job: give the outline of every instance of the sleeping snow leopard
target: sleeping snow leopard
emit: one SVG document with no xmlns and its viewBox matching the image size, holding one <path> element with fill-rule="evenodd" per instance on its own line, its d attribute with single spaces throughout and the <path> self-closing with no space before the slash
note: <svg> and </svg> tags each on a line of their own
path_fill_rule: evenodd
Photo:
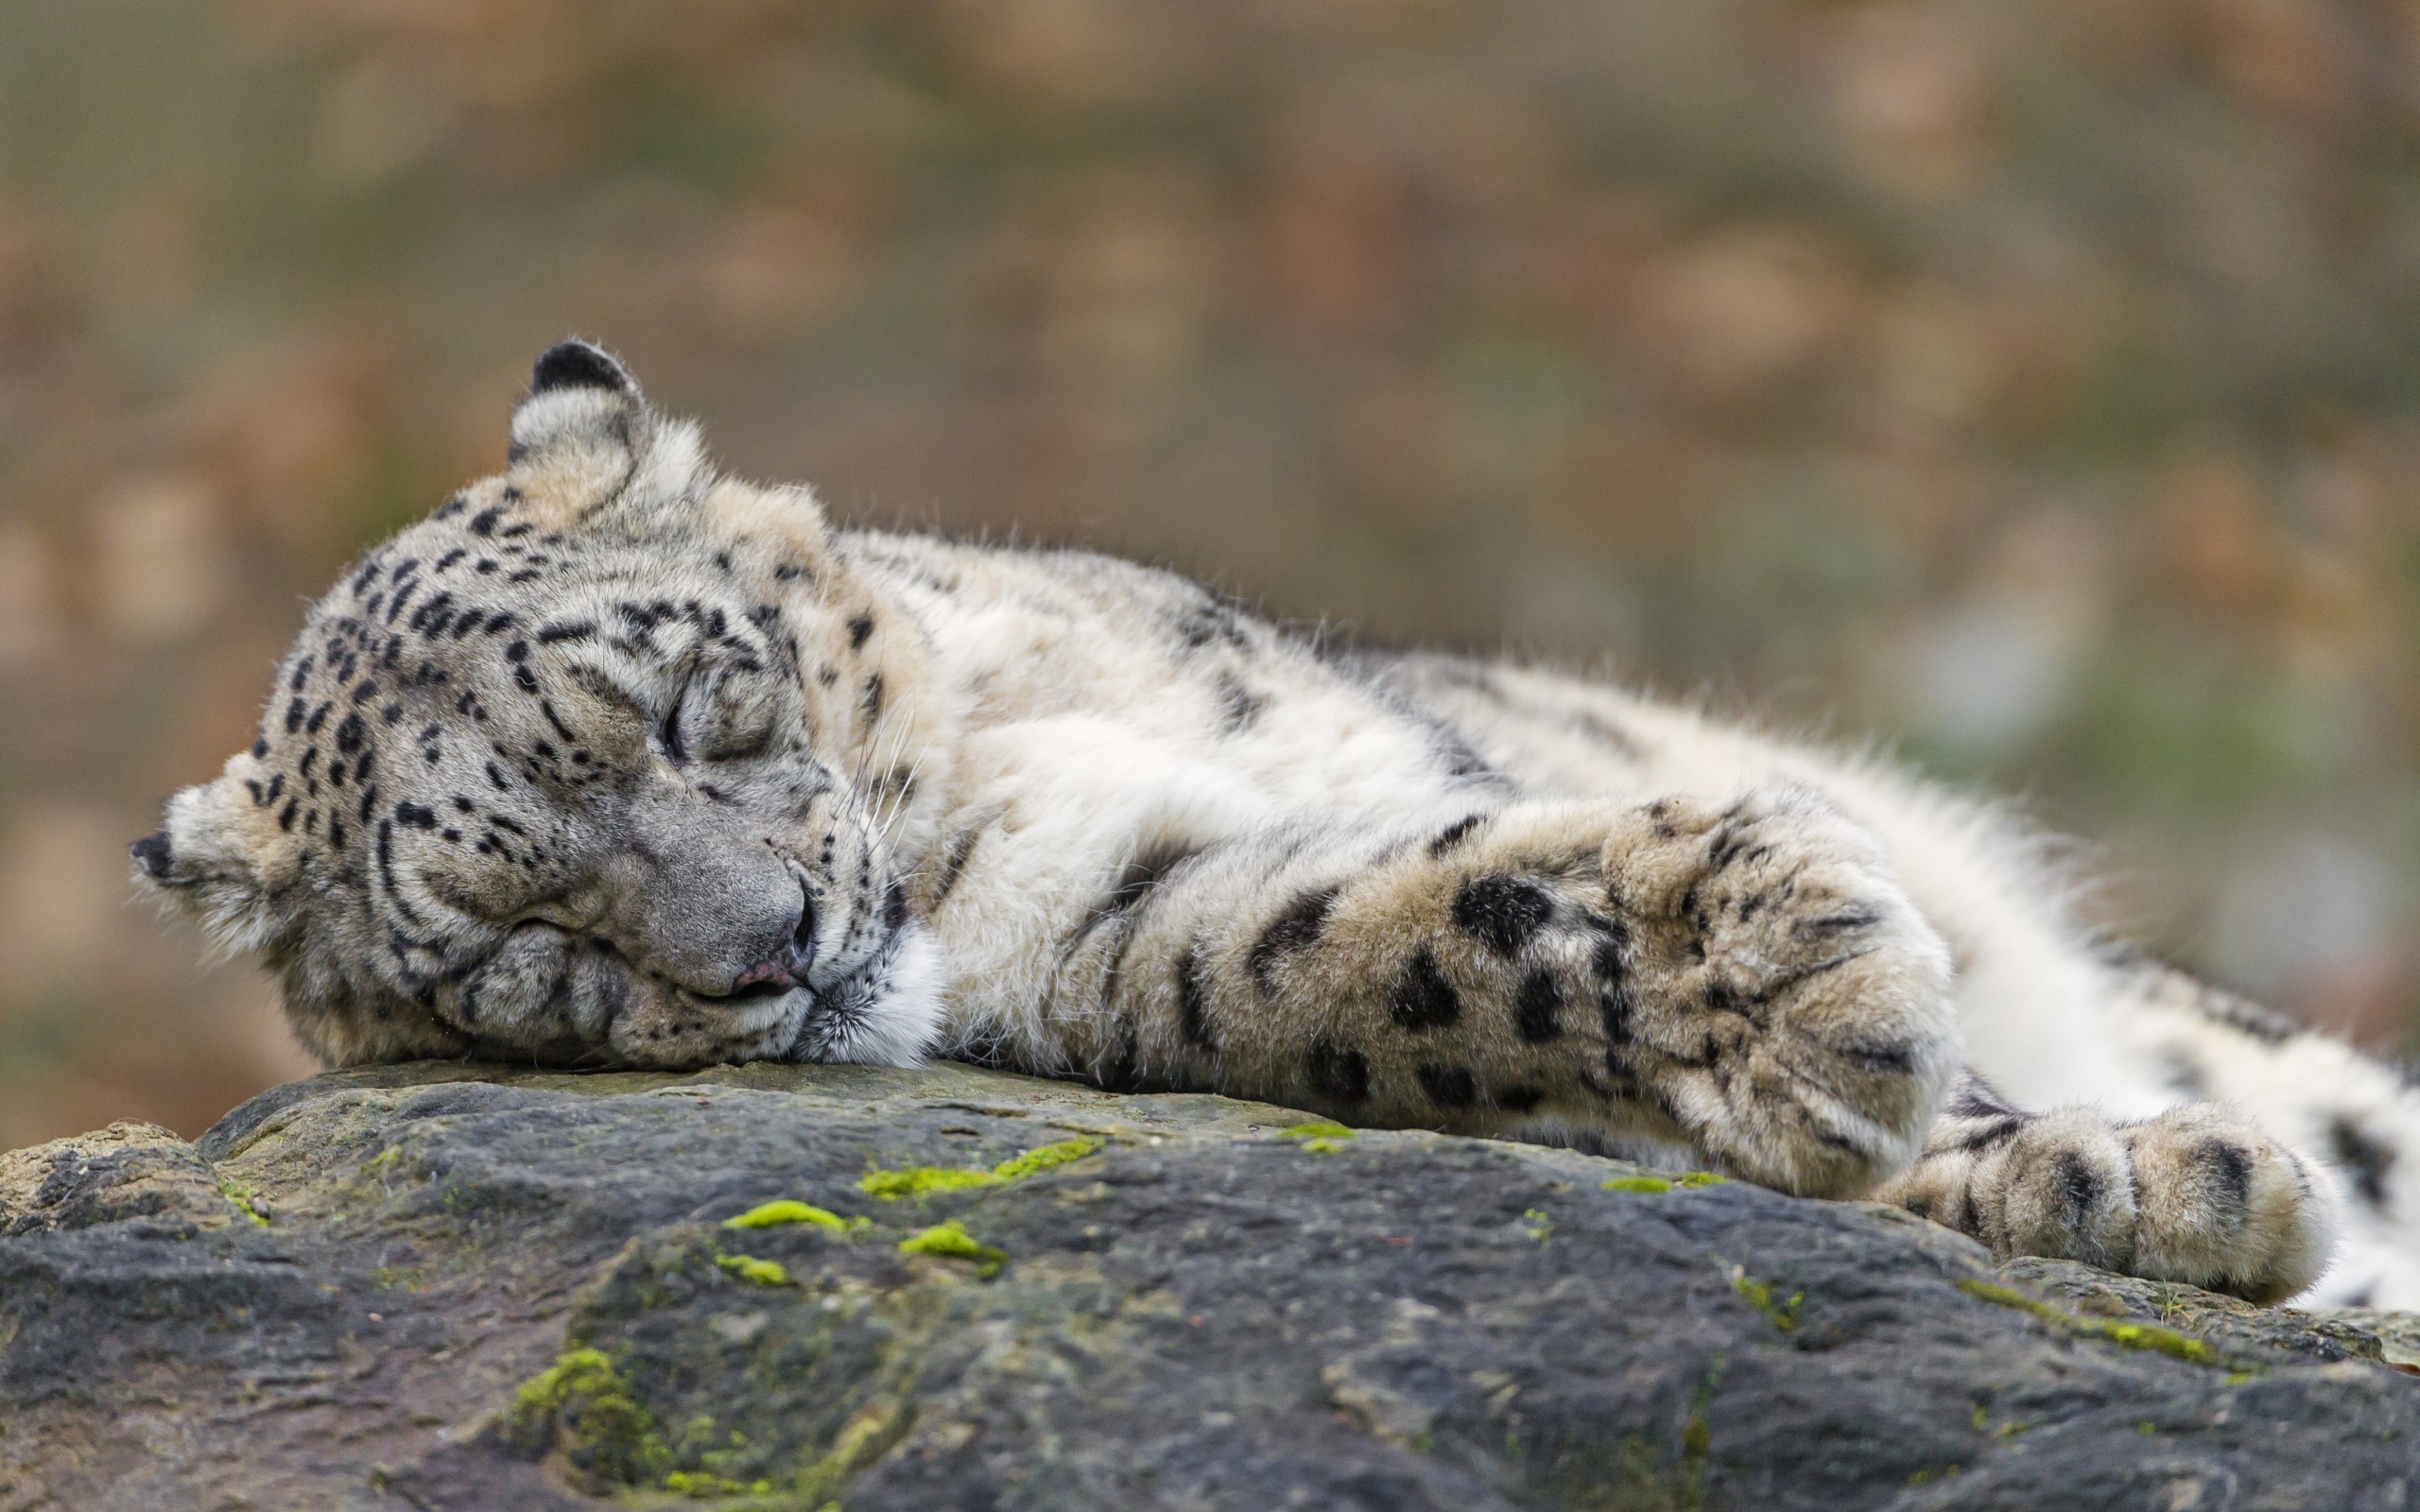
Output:
<svg viewBox="0 0 2420 1512">
<path fill-rule="evenodd" d="M 1797 1194 L 1891 1200 L 2010 1253 L 2063 1256 L 2270 1301 L 2299 1295 L 2420 1307 L 2420 1093 L 2387 1067 L 2086 934 L 2023 833 L 1892 770 L 1781 742 L 1605 685 L 1499 662 L 1354 649 L 1281 627 L 1182 576 L 1080 551 L 1004 547 L 835 526 L 806 489 L 756 487 L 715 472 L 694 426 L 659 416 L 613 357 L 576 341 L 544 352 L 510 426 L 509 465 L 371 553 L 316 608 L 280 669 L 255 744 L 168 803 L 163 831 L 131 846 L 138 875 L 276 970 L 300 1040 L 331 1065 L 435 1056 L 672 1069 L 754 1058 L 909 1064 L 938 1055 L 1128 1090 L 1215 1090 L 1373 1125 L 1423 1126 L 1700 1162 Z"/>
</svg>

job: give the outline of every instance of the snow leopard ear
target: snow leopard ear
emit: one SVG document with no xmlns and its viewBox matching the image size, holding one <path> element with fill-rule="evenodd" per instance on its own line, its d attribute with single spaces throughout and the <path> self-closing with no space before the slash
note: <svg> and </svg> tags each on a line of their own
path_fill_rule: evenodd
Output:
<svg viewBox="0 0 2420 1512">
<path fill-rule="evenodd" d="M 515 465 L 571 448 L 627 450 L 641 438 L 648 416 L 641 390 L 621 363 L 598 347 L 577 339 L 561 342 L 543 352 L 534 365 L 528 396 L 519 404 L 511 420 L 509 462 Z"/>
<path fill-rule="evenodd" d="M 508 459 L 513 473 L 534 498 L 564 507 L 582 521 L 605 513 L 642 517 L 674 506 L 693 506 L 706 479 L 701 438 L 692 423 L 666 421 L 653 411 L 624 365 L 595 344 L 576 339 L 556 344 L 540 355 L 533 368 L 529 392 L 512 414 Z"/>
<path fill-rule="evenodd" d="M 220 779 L 183 789 L 168 801 L 161 830 L 130 845 L 136 882 L 198 919 L 217 943 L 232 953 L 248 953 L 268 946 L 286 932 L 287 913 L 281 902 L 298 871 L 298 850 L 278 823 L 275 795 L 234 770 L 247 758 L 239 754 Z"/>
</svg>

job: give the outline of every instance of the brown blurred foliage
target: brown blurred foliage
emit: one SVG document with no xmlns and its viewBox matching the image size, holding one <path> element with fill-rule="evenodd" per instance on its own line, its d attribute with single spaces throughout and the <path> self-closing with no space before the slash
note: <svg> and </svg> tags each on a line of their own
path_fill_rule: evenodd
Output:
<svg viewBox="0 0 2420 1512">
<path fill-rule="evenodd" d="M 809 480 L 856 518 L 1085 540 L 1198 570 L 1284 612 L 1413 637 L 1587 659 L 1785 724 L 1877 731 L 1939 772 L 2024 793 L 2050 823 L 2100 838 L 2108 915 L 2194 963 L 2377 1043 L 2410 1032 L 2420 890 L 2420 7 L 2408 0 L 1709 0 L 1641 6 L 1578 0 L 44 0 L 0 9 L 0 1147 L 131 1116 L 194 1130 L 248 1091 L 302 1069 L 250 967 L 198 968 L 198 940 L 130 901 L 122 850 L 165 795 L 241 746 L 299 609 L 355 550 L 501 459 L 504 421 L 533 352 L 568 331 L 605 338 L 746 472 Z"/>
</svg>

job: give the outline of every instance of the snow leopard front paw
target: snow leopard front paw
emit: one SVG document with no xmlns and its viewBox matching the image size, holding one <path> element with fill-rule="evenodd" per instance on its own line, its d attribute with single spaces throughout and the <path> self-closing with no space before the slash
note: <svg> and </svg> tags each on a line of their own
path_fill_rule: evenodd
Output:
<svg viewBox="0 0 2420 1512">
<path fill-rule="evenodd" d="M 1607 1057 L 1645 1088 L 1700 1148 L 1747 1178 L 1806 1195 L 1855 1195 L 1915 1160 L 1959 1057 L 1946 949 L 1891 875 L 1880 841 L 1810 792 L 1786 787 L 1752 790 L 1718 803 L 1668 798 L 1628 811 L 1612 825 L 1601 856 L 1611 912 L 1626 924 L 1624 1014 Z"/>
<path fill-rule="evenodd" d="M 1876 1195 L 1978 1238 L 2002 1259 L 2021 1254 L 2067 1259 L 2142 1278 L 2185 1282 L 2266 1303 L 2284 1300 L 2309 1286 L 2325 1267 L 2335 1228 L 2335 1200 L 2296 1156 L 2239 1115 L 2212 1104 L 2188 1105 L 2139 1123 L 2119 1123 L 2085 1108 L 2026 1115 L 2001 1106 L 1976 1107 L 1961 1095 L 1922 1160 Z"/>
</svg>

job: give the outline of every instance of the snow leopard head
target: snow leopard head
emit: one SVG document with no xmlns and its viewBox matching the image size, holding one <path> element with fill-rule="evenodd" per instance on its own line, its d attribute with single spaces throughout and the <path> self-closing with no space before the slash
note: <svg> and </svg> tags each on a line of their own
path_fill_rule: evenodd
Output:
<svg viewBox="0 0 2420 1512">
<path fill-rule="evenodd" d="M 940 964 L 910 906 L 895 842 L 918 808 L 916 762 L 935 747 L 921 632 L 853 573 L 805 490 L 759 488 L 717 475 L 693 427 L 654 413 L 621 365 L 596 346 L 568 341 L 544 352 L 511 422 L 508 471 L 470 487 L 363 558 L 315 608 L 281 666 L 255 741 L 212 780 L 175 795 L 161 831 L 131 845 L 138 879 L 198 917 L 228 949 L 257 953 L 282 976 L 286 1009 L 303 1043 L 332 1064 L 470 1053 L 557 1064 L 673 1067 L 758 1057 L 913 1063 L 936 1027 Z"/>
</svg>

